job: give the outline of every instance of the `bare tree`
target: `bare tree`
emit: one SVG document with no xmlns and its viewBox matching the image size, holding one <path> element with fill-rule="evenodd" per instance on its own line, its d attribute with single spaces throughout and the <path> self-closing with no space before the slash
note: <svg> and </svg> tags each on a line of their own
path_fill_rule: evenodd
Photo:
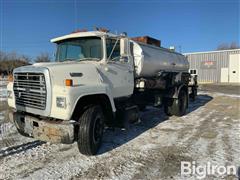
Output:
<svg viewBox="0 0 240 180">
<path fill-rule="evenodd" d="M 223 43 L 219 45 L 218 44 L 217 50 L 224 50 L 229 49 L 229 45 L 227 43 Z"/>
<path fill-rule="evenodd" d="M 50 55 L 47 53 L 41 53 L 41 54 L 37 56 L 35 62 L 39 63 L 40 62 L 50 62 L 51 60 Z"/>
<path fill-rule="evenodd" d="M 226 43 L 221 43 L 223 44 L 218 45 L 217 50 L 225 50 L 232 49 L 236 49 L 240 48 L 238 44 L 236 42 L 232 42 L 230 45 Z"/>
<path fill-rule="evenodd" d="M 8 75 L 12 73 L 13 69 L 21 66 L 28 65 L 29 63 L 25 61 L 19 60 L 2 60 L 4 61 L 0 61 L 0 74 L 2 73 L 7 74 L 8 74 Z"/>
<path fill-rule="evenodd" d="M 15 52 L 12 52 L 8 53 L 0 51 L 0 74 L 5 73 L 3 74 L 8 74 L 8 75 L 12 73 L 13 69 L 21 66 L 28 65 L 29 65 L 30 59 L 28 56 L 24 55 L 19 55 Z"/>
<path fill-rule="evenodd" d="M 4 60 L 5 58 L 6 60 L 6 53 L 5 53 L 2 51 L 0 51 L 0 61 Z"/>
<path fill-rule="evenodd" d="M 29 56 L 23 55 L 21 56 L 20 56 L 19 60 L 23 61 L 24 62 L 28 63 L 32 60 L 31 59 Z"/>
<path fill-rule="evenodd" d="M 237 43 L 236 42 L 232 42 L 230 45 L 230 49 L 238 49 L 239 47 Z"/>
</svg>

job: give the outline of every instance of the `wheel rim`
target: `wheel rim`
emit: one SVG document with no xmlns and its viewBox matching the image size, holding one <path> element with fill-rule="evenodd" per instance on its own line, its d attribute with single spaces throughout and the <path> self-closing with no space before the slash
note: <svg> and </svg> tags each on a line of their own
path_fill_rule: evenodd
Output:
<svg viewBox="0 0 240 180">
<path fill-rule="evenodd" d="M 103 130 L 103 122 L 101 117 L 99 116 L 97 117 L 96 117 L 94 125 L 93 134 L 93 139 L 95 143 L 99 143 L 101 141 Z"/>
</svg>

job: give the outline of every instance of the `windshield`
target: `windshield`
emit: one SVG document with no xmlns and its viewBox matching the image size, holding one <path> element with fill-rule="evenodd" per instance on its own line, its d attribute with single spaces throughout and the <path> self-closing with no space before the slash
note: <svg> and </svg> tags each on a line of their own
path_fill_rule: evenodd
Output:
<svg viewBox="0 0 240 180">
<path fill-rule="evenodd" d="M 101 38 L 97 37 L 81 37 L 83 38 L 71 39 L 59 42 L 57 45 L 57 48 L 56 61 L 72 61 L 91 60 L 101 60 L 102 58 L 102 47 Z"/>
</svg>

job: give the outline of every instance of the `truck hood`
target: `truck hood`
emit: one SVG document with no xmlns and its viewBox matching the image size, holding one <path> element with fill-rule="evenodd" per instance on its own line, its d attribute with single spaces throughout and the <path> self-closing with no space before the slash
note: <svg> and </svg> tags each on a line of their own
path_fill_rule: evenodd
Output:
<svg viewBox="0 0 240 180">
<path fill-rule="evenodd" d="M 71 61 L 67 61 L 65 62 L 50 62 L 36 63 L 30 66 L 39 67 L 47 67 L 45 68 L 60 67 L 73 66 L 77 65 L 77 66 L 81 65 L 90 64 L 96 65 L 99 63 L 95 61 L 85 61 L 79 62 Z"/>
<path fill-rule="evenodd" d="M 82 85 L 87 83 L 88 84 L 94 84 L 99 83 L 100 79 L 99 80 L 99 75 L 97 71 L 99 64 L 99 62 L 93 61 L 76 62 L 72 61 L 67 61 L 69 62 L 59 62 L 41 63 L 37 63 L 29 66 L 25 66 L 21 67 L 15 69 L 14 72 L 28 72 L 30 69 L 32 73 L 35 69 L 38 72 L 44 69 L 48 69 L 50 76 L 52 86 L 65 86 L 65 80 L 68 79 L 72 79 L 73 81 L 73 85 L 76 86 Z"/>
</svg>

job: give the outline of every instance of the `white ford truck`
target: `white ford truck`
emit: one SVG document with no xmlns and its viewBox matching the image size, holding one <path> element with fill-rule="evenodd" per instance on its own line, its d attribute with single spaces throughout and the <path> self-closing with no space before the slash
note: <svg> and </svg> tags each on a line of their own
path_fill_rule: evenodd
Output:
<svg viewBox="0 0 240 180">
<path fill-rule="evenodd" d="M 96 31 L 91 31 L 87 32 L 80 32 L 74 33 L 50 40 L 57 44 L 56 58 L 56 62 L 44 63 L 39 63 L 14 69 L 13 76 L 13 82 L 8 83 L 8 103 L 12 110 L 10 114 L 10 118 L 14 123 L 20 134 L 44 141 L 49 141 L 55 143 L 72 143 L 77 141 L 80 152 L 87 155 L 93 155 L 97 153 L 102 141 L 102 137 L 105 127 L 123 126 L 138 119 L 138 111 L 143 109 L 147 106 L 164 107 L 164 111 L 168 116 L 173 115 L 180 116 L 184 115 L 188 106 L 189 95 L 195 98 L 197 87 L 196 81 L 190 85 L 191 80 L 191 76 L 188 71 L 189 66 L 188 62 L 184 56 L 180 54 L 164 48 L 132 40 L 125 35 L 127 34 L 117 35 L 108 32 Z"/>
</svg>

